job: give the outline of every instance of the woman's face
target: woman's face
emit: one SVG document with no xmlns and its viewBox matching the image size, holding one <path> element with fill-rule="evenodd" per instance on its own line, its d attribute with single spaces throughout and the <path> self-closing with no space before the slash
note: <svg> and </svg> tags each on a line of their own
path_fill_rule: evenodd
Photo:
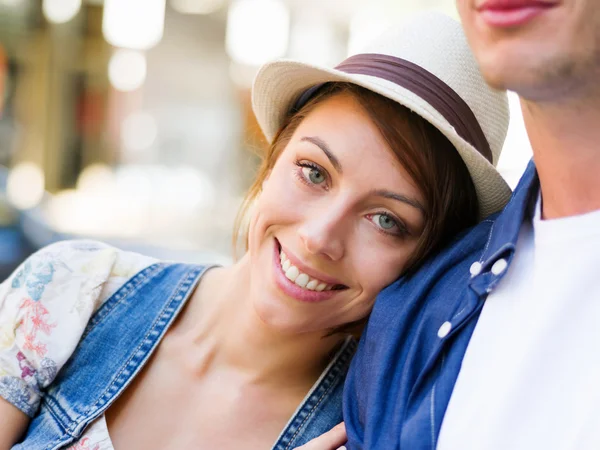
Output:
<svg viewBox="0 0 600 450">
<path fill-rule="evenodd" d="M 424 226 L 423 197 L 382 137 L 375 125 L 351 95 L 340 94 L 323 101 L 302 121 L 278 159 L 263 186 L 249 231 L 249 250 L 251 265 L 251 295 L 256 312 L 265 323 L 287 332 L 306 332 L 329 329 L 364 318 L 370 311 L 378 292 L 397 278 L 415 249 Z"/>
</svg>

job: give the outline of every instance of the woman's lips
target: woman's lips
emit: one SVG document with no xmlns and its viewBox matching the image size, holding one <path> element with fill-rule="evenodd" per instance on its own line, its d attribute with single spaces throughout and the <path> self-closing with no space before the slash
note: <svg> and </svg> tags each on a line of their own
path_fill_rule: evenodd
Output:
<svg viewBox="0 0 600 450">
<path fill-rule="evenodd" d="M 509 28 L 524 25 L 546 11 L 556 6 L 556 2 L 544 1 L 518 0 L 487 0 L 476 8 L 481 18 L 490 26 L 504 28 Z"/>
<path fill-rule="evenodd" d="M 314 303 L 324 301 L 329 299 L 341 291 L 338 290 L 322 290 L 320 291 L 307 289 L 300 286 L 288 279 L 285 274 L 281 265 L 280 250 L 280 244 L 275 240 L 274 245 L 273 258 L 274 276 L 275 282 L 279 289 L 285 294 L 290 297 L 303 302 Z"/>
</svg>

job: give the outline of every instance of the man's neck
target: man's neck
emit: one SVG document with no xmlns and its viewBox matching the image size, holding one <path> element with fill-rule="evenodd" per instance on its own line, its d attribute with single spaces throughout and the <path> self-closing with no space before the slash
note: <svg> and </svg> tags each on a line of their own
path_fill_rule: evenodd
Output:
<svg viewBox="0 0 600 450">
<path fill-rule="evenodd" d="M 542 213 L 545 220 L 582 214 L 600 209 L 600 101 L 574 104 L 560 104 L 536 103 L 521 99 L 524 120 L 532 147 L 535 161 L 541 185 L 543 204 Z"/>
</svg>

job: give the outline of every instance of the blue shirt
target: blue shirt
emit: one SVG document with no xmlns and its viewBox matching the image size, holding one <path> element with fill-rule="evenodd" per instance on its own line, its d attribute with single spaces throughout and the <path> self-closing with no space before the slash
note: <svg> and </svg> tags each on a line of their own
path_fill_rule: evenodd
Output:
<svg viewBox="0 0 600 450">
<path fill-rule="evenodd" d="M 469 342 L 487 295 L 493 290 L 506 272 L 494 274 L 491 269 L 496 261 L 504 259 L 509 265 L 513 257 L 522 222 L 531 216 L 539 188 L 539 180 L 532 160 L 507 206 L 500 214 L 491 217 L 461 235 L 449 246 L 427 262 L 412 277 L 402 278 L 388 287 L 379 295 L 347 377 L 344 393 L 344 415 L 348 436 L 347 449 L 408 450 L 435 449 L 443 418 Z"/>
</svg>

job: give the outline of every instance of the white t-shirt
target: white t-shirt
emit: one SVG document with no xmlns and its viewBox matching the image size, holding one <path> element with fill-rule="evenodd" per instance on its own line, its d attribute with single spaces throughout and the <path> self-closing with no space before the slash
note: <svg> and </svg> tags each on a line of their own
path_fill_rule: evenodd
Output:
<svg viewBox="0 0 600 450">
<path fill-rule="evenodd" d="M 600 211 L 572 217 L 544 221 L 540 219 L 540 203 L 539 199 L 534 218 L 522 226 L 514 259 L 505 276 L 487 299 L 467 349 L 442 425 L 437 448 L 441 450 L 475 450 L 600 449 Z"/>
</svg>

